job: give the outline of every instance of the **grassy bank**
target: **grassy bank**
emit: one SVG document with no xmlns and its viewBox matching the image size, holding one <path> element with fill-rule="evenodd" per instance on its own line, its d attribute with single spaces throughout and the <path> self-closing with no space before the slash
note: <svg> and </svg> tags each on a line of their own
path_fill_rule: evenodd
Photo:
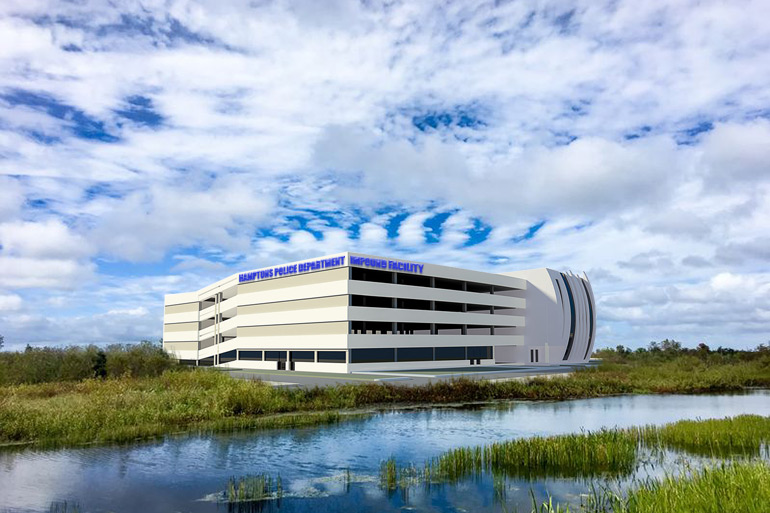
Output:
<svg viewBox="0 0 770 513">
<path fill-rule="evenodd" d="M 639 449 L 643 447 L 654 450 L 673 449 L 708 456 L 722 457 L 737 454 L 759 457 L 761 449 L 770 441 L 770 418 L 753 415 L 743 415 L 732 418 L 677 422 L 661 426 L 650 426 L 543 437 L 534 437 L 498 442 L 482 446 L 455 448 L 419 465 L 411 464 L 399 466 L 392 458 L 382 464 L 380 480 L 384 487 L 391 489 L 423 483 L 455 482 L 484 471 L 499 475 L 531 478 L 548 476 L 567 477 L 621 476 L 631 474 L 638 462 Z"/>
<path fill-rule="evenodd" d="M 736 391 L 751 387 L 770 387 L 770 353 L 757 351 L 740 358 L 728 355 L 704 359 L 686 353 L 665 359 L 657 356 L 611 360 L 593 369 L 581 370 L 568 377 L 501 382 L 459 380 L 414 387 L 375 383 L 349 384 L 325 388 L 307 389 L 274 388 L 261 383 L 236 380 L 214 370 L 167 370 L 160 375 L 138 376 L 129 369 L 116 377 L 8 386 L 0 387 L 0 444 L 27 443 L 39 445 L 121 442 L 182 431 L 215 430 L 304 424 L 335 421 L 338 413 L 318 415 L 314 412 L 408 404 L 435 404 L 519 399 L 528 400 L 560 400 L 632 393 L 710 393 Z M 295 414 L 291 420 L 273 420 L 274 414 Z"/>
<path fill-rule="evenodd" d="M 232 379 L 219 372 L 200 371 L 168 372 L 158 377 L 91 380 L 74 383 L 52 383 L 0 388 L 0 443 L 30 443 L 37 446 L 70 445 L 88 443 L 124 442 L 178 432 L 188 432 L 291 427 L 340 421 L 340 414 L 336 411 L 324 411 L 303 401 L 302 394 L 279 393 L 269 385 Z"/>
</svg>

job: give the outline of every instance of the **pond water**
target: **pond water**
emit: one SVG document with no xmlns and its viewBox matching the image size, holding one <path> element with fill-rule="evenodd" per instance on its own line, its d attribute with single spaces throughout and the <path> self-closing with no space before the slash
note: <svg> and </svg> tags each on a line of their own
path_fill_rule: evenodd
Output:
<svg viewBox="0 0 770 513">
<path fill-rule="evenodd" d="M 330 426 L 195 437 L 174 437 L 158 442 L 135 445 L 52 450 L 21 450 L 0 452 L 0 511 L 48 512 L 56 502 L 77 503 L 79 512 L 203 512 L 228 511 L 228 506 L 205 498 L 225 489 L 229 478 L 264 473 L 282 478 L 284 498 L 250 505 L 257 511 L 399 511 L 406 510 L 438 512 L 473 511 L 500 511 L 504 508 L 495 498 L 491 477 L 473 478 L 458 484 L 416 488 L 407 494 L 382 491 L 378 481 L 380 462 L 394 456 L 399 463 L 418 463 L 454 447 L 479 445 L 504 439 L 650 424 L 662 424 L 682 419 L 715 418 L 750 413 L 770 416 L 770 391 L 761 390 L 738 394 L 689 396 L 626 396 L 555 402 L 511 402 L 468 408 L 443 408 L 386 412 Z M 585 481 L 569 479 L 506 480 L 507 510 L 529 511 L 530 489 L 540 496 L 548 492 L 556 498 L 579 503 L 579 495 L 588 489 Z M 347 471 L 353 477 L 346 483 Z"/>
</svg>

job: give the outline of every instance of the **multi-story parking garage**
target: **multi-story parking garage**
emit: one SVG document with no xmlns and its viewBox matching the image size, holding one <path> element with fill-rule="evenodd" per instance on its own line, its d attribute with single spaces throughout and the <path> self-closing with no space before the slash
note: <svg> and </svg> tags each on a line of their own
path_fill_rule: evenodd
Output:
<svg viewBox="0 0 770 513">
<path fill-rule="evenodd" d="M 196 291 L 165 296 L 163 347 L 182 362 L 201 366 L 334 372 L 452 368 L 479 365 L 510 364 L 574 364 L 588 361 L 595 340 L 596 310 L 589 279 L 545 268 L 500 274 L 349 253 L 341 254 L 236 274 Z"/>
</svg>

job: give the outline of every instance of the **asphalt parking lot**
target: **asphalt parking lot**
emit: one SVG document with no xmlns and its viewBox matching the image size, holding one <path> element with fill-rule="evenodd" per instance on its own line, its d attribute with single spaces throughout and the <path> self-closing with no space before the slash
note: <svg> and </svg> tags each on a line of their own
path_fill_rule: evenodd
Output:
<svg viewBox="0 0 770 513">
<path fill-rule="evenodd" d="M 464 378 L 493 380 L 524 379 L 535 376 L 552 376 L 567 375 L 577 369 L 587 365 L 515 366 L 497 365 L 480 367 L 472 369 L 465 368 L 447 369 L 430 369 L 403 371 L 362 372 L 347 374 L 319 373 L 294 371 L 236 369 L 220 370 L 240 379 L 261 380 L 276 386 L 311 387 L 320 386 L 320 387 L 346 383 L 387 382 L 410 386 L 420 385 L 437 381 Z"/>
</svg>

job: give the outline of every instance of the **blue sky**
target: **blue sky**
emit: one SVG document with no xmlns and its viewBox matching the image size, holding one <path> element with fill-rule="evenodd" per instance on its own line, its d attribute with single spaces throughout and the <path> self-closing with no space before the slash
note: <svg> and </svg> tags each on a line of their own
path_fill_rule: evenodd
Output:
<svg viewBox="0 0 770 513">
<path fill-rule="evenodd" d="M 544 267 L 588 273 L 598 298 L 598 344 L 638 346 L 665 338 L 716 346 L 753 347 L 770 339 L 770 39 L 768 2 L 650 1 L 518 2 L 236 1 L 53 2 L 6 0 L 0 8 L 0 329 L 10 350 L 26 345 L 127 342 L 161 337 L 163 293 L 191 290 L 238 271 L 347 250 L 494 271 Z"/>
</svg>

